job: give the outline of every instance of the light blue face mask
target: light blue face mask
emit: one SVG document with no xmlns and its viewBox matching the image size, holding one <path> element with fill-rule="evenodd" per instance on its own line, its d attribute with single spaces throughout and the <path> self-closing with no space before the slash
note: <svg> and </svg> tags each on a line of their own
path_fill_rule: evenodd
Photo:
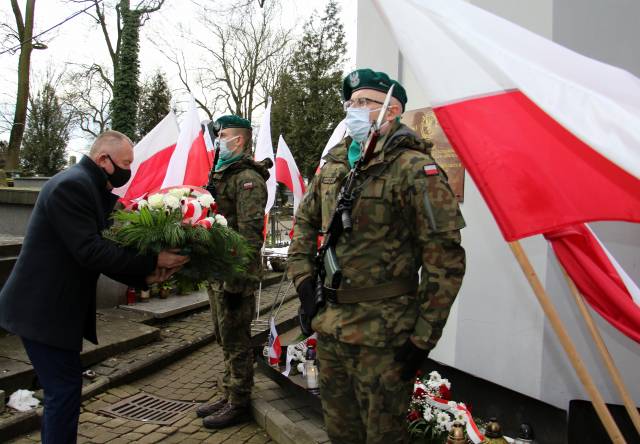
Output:
<svg viewBox="0 0 640 444">
<path fill-rule="evenodd" d="M 231 141 L 239 137 L 240 136 L 236 136 L 228 140 L 217 138 L 215 143 L 216 147 L 219 151 L 218 155 L 218 159 L 227 160 L 234 156 L 234 150 L 229 149 L 228 144 Z"/>
<path fill-rule="evenodd" d="M 349 133 L 353 140 L 359 143 L 363 142 L 367 137 L 372 124 L 369 117 L 371 112 L 377 111 L 380 109 L 372 110 L 365 108 L 347 108 L 345 123 Z"/>
</svg>

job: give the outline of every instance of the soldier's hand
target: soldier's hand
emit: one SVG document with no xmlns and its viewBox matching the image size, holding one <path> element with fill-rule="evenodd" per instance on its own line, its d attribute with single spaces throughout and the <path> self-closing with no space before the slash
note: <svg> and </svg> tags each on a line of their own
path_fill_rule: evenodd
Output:
<svg viewBox="0 0 640 444">
<path fill-rule="evenodd" d="M 231 310 L 236 310 L 241 306 L 242 302 L 242 293 L 233 293 L 225 290 L 223 293 L 223 300 L 225 305 Z"/>
<path fill-rule="evenodd" d="M 309 277 L 306 279 L 298 286 L 297 290 L 301 305 L 301 307 L 305 314 L 309 319 L 309 324 L 317 313 L 318 309 L 316 302 L 316 290 L 313 279 Z"/>
<path fill-rule="evenodd" d="M 401 370 L 401 380 L 408 381 L 411 379 L 416 377 L 416 374 L 429 355 L 429 350 L 424 350 L 417 347 L 409 337 L 402 346 L 396 353 L 394 359 L 396 362 L 400 362 L 404 364 Z"/>
</svg>

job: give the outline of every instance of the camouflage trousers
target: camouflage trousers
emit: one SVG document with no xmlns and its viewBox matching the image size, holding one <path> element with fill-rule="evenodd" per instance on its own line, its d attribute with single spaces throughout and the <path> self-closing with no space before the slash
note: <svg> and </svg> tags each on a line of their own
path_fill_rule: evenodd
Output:
<svg viewBox="0 0 640 444">
<path fill-rule="evenodd" d="M 253 289 L 248 289 L 238 296 L 242 298 L 240 306 L 232 309 L 225 303 L 223 296 L 222 283 L 215 282 L 207 286 L 215 335 L 218 343 L 222 346 L 225 365 L 222 390 L 224 398 L 233 404 L 244 405 L 249 403 L 253 384 L 254 360 L 251 338 L 251 322 L 255 315 L 255 298 Z"/>
<path fill-rule="evenodd" d="M 405 382 L 400 379 L 400 364 L 394 362 L 394 349 L 353 345 L 341 342 L 329 336 L 323 335 L 318 338 L 318 356 L 320 371 L 320 392 L 325 423 L 329 437 L 334 444 L 380 444 L 403 443 L 408 441 L 406 417 L 413 388 L 413 381 Z"/>
</svg>

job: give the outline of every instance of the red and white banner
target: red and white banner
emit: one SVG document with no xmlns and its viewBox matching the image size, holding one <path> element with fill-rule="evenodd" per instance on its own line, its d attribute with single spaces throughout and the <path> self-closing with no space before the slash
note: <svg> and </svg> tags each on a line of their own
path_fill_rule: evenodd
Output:
<svg viewBox="0 0 640 444">
<path fill-rule="evenodd" d="M 269 170 L 270 175 L 268 180 L 266 182 L 268 194 L 267 203 L 265 209 L 265 214 L 268 214 L 275 201 L 276 187 L 277 185 L 276 180 L 274 154 L 271 136 L 270 121 L 271 101 L 270 99 L 265 110 L 256 143 L 255 156 L 254 155 L 256 161 L 260 161 L 269 158 L 273 162 L 273 166 Z M 265 219 L 265 228 L 266 226 L 266 217 Z"/>
<path fill-rule="evenodd" d="M 207 183 L 208 174 L 212 166 L 212 153 L 206 149 L 197 108 L 195 101 L 191 96 L 190 107 L 180 128 L 180 132 L 175 150 L 169 162 L 161 188 L 165 188 L 178 185 L 187 184 L 199 186 Z"/>
<path fill-rule="evenodd" d="M 461 403 L 457 403 L 434 397 L 426 394 L 424 399 L 430 406 L 444 411 L 448 411 L 454 414 L 457 412 L 461 412 L 465 418 L 465 428 L 468 438 L 475 444 L 480 444 L 484 441 L 485 437 L 480 431 L 467 407 Z"/>
<path fill-rule="evenodd" d="M 275 325 L 273 316 L 272 318 L 271 316 L 270 322 L 269 347 L 268 345 L 269 363 L 272 365 L 277 365 L 280 360 L 281 351 L 281 346 L 280 341 Z"/>
<path fill-rule="evenodd" d="M 131 165 L 131 179 L 123 186 L 112 190 L 113 193 L 128 201 L 138 198 L 150 191 L 160 189 L 167 171 L 167 167 L 175 149 L 178 136 L 178 126 L 175 114 L 170 111 L 167 116 L 161 121 L 139 142 L 134 146 L 134 159 Z"/>
<path fill-rule="evenodd" d="M 640 80 L 627 72 L 580 55 L 462 0 L 402 0 L 391 2 L 373 1 L 390 28 L 403 55 L 425 92 L 443 129 L 489 206 L 506 240 L 510 241 L 583 222 L 602 220 L 640 221 Z"/>
<path fill-rule="evenodd" d="M 537 234 L 546 234 L 563 265 L 589 303 L 617 328 L 637 342 L 640 338 L 640 308 L 607 255 L 583 224 L 590 221 L 618 220 L 639 223 L 640 216 L 640 80 L 627 72 L 580 55 L 525 29 L 461 0 L 398 0 L 392 3 L 374 0 L 376 7 L 391 30 L 402 53 L 430 100 L 439 122 L 490 208 L 506 240 L 511 241 Z"/>
<path fill-rule="evenodd" d="M 293 209 L 294 211 L 294 215 L 303 196 L 306 190 L 302 175 L 299 170 L 291 152 L 281 134 L 279 138 L 275 164 L 276 170 L 276 180 L 284 184 L 293 193 L 294 201 Z"/>
</svg>

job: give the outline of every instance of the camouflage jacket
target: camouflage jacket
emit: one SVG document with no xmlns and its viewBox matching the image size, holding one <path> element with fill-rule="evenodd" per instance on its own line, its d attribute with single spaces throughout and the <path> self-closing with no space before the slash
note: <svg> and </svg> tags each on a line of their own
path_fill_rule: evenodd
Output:
<svg viewBox="0 0 640 444">
<path fill-rule="evenodd" d="M 410 335 L 418 347 L 429 349 L 434 347 L 441 335 L 451 307 L 459 290 L 465 270 L 465 252 L 461 245 L 460 230 L 465 226 L 456 199 L 448 184 L 446 176 L 430 155 L 430 145 L 397 121 L 375 147 L 374 156 L 364 168 L 359 185 L 360 191 L 352 212 L 353 232 L 340 235 L 336 252 L 343 274 L 341 289 L 371 287 L 395 281 L 414 280 L 420 271 L 420 283 L 416 292 L 376 301 L 352 303 L 329 304 L 313 319 L 313 328 L 320 333 L 330 335 L 346 343 L 379 347 L 400 346 Z M 289 252 L 289 274 L 297 286 L 313 273 L 317 236 L 326 229 L 336 205 L 337 195 L 348 172 L 347 149 L 351 140 L 347 138 L 329 152 L 325 158 L 327 162 L 313 180 L 297 211 L 295 233 Z"/>
<path fill-rule="evenodd" d="M 261 258 L 260 253 L 263 243 L 264 212 L 267 200 L 267 194 L 266 181 L 269 177 L 268 169 L 273 165 L 270 159 L 260 162 L 255 162 L 250 155 L 246 155 L 236 162 L 225 166 L 211 174 L 210 181 L 216 188 L 218 211 L 227 218 L 228 226 L 241 234 L 247 240 L 253 251 L 253 256 L 246 275 L 240 280 L 225 280 L 224 289 L 229 292 L 238 293 L 257 288 L 261 275 Z"/>
</svg>

